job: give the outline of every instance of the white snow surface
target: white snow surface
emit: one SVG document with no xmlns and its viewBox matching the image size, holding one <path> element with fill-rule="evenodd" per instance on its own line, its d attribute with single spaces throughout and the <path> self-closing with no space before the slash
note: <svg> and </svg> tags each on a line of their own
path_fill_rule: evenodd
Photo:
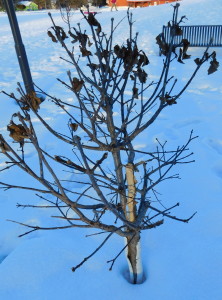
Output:
<svg viewBox="0 0 222 300">
<path fill-rule="evenodd" d="M 196 162 L 178 168 L 182 180 L 167 182 L 160 187 L 161 199 L 167 207 L 180 201 L 180 206 L 171 213 L 185 219 L 197 210 L 197 215 L 187 224 L 165 219 L 164 225 L 142 233 L 142 257 L 147 280 L 142 284 L 136 286 L 128 283 L 124 277 L 127 264 L 124 254 L 117 260 L 111 273 L 107 261 L 115 257 L 124 245 L 123 239 L 117 236 L 112 238 L 97 254 L 74 273 L 70 269 L 94 250 L 104 240 L 101 235 L 85 238 L 86 234 L 94 233 L 95 231 L 75 229 L 56 231 L 38 231 L 18 239 L 18 235 L 25 232 L 25 228 L 5 220 L 9 219 L 41 226 L 64 226 L 63 221 L 50 218 L 56 211 L 16 208 L 16 203 L 37 204 L 41 203 L 32 193 L 16 190 L 0 191 L 0 300 L 55 300 L 60 299 L 69 300 L 73 299 L 120 300 L 144 299 L 157 300 L 222 300 L 222 130 L 222 94 L 221 67 L 213 75 L 207 76 L 207 66 L 203 66 L 191 85 L 175 106 L 168 107 L 146 134 L 139 139 L 137 148 L 142 150 L 152 148 L 156 137 L 162 140 L 168 139 L 169 145 L 176 146 L 184 142 L 192 129 L 199 137 L 190 146 Z M 46 33 L 51 24 L 46 11 L 18 12 L 17 16 L 35 84 L 53 95 L 73 101 L 72 95 L 57 82 L 56 78 L 66 78 L 66 71 L 71 67 L 59 58 L 64 52 L 58 45 L 52 43 Z M 155 42 L 156 36 L 172 17 L 172 6 L 168 4 L 153 7 L 132 9 L 135 22 L 135 31 L 139 32 L 138 44 L 149 56 L 150 63 L 148 67 L 149 79 L 156 79 L 160 71 L 158 67 L 162 62 L 162 58 L 158 56 L 158 48 Z M 0 52 L 1 56 L 0 73 L 0 89 L 9 92 L 16 92 L 16 83 L 22 81 L 14 47 L 14 44 L 6 13 L 0 13 Z M 222 0 L 182 0 L 179 14 L 188 16 L 187 25 L 221 24 Z M 4 94 L 0 94 L 0 132 L 4 135 L 8 134 L 6 128 L 12 114 L 17 111 L 17 105 Z M 183 65 L 175 65 L 174 73 L 183 84 L 194 68 L 194 59 L 203 53 L 204 48 L 192 48 L 188 51 L 193 57 Z M 108 8 L 103 8 L 97 17 L 104 30 L 109 30 L 111 16 L 115 18 L 116 23 L 126 15 L 126 7 L 111 13 Z M 47 122 L 56 126 L 61 124 L 64 116 L 46 100 L 41 109 Z M 13 173 L 9 171 L 0 172 L 0 181 L 24 184 L 24 180 L 29 180 L 21 172 Z M 38 131 L 45 143 L 45 150 L 60 147 L 48 139 L 45 131 L 40 125 Z M 126 23 L 122 23 L 116 32 L 119 43 L 123 42 L 128 33 Z M 52 13 L 57 24 L 64 26 L 59 13 L 56 9 Z M 77 10 L 73 16 L 73 22 L 78 23 L 83 18 Z M 222 49 L 216 49 L 218 60 L 222 66 Z M 29 158 L 31 164 L 35 162 L 35 154 L 30 149 Z M 6 167 L 4 158 L 0 155 L 0 168 Z"/>
<path fill-rule="evenodd" d="M 23 5 L 28 6 L 33 2 L 30 1 L 22 1 L 18 2 L 19 5 Z"/>
</svg>

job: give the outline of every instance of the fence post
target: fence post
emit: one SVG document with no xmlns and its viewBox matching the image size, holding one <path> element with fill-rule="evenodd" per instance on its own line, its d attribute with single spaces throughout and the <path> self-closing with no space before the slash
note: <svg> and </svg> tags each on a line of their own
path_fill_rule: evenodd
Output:
<svg viewBox="0 0 222 300">
<path fill-rule="evenodd" d="M 3 0 L 4 2 L 5 8 L 8 15 L 9 20 L 15 44 L 15 48 L 20 68 L 25 88 L 27 94 L 33 91 L 34 91 L 34 87 L 30 70 L 26 53 L 25 48 L 23 44 L 22 39 L 19 28 L 18 23 L 16 16 L 14 7 L 13 0 Z"/>
</svg>

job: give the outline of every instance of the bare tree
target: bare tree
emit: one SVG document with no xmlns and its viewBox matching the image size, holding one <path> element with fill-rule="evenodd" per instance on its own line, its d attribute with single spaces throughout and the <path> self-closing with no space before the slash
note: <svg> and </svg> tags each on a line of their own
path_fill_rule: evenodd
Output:
<svg viewBox="0 0 222 300">
<path fill-rule="evenodd" d="M 137 44 L 138 33 L 133 36 L 133 26 L 132 15 L 128 10 L 127 17 L 129 28 L 129 35 L 124 45 L 114 44 L 115 31 L 119 23 L 115 26 L 112 18 L 110 35 L 104 33 L 100 24 L 93 13 L 82 16 L 90 28 L 90 35 L 83 31 L 79 23 L 75 29 L 68 23 L 68 33 L 55 24 L 51 13 L 52 29 L 47 33 L 53 42 L 60 43 L 68 57 L 63 59 L 68 62 L 77 75 L 73 76 L 71 71 L 67 72 L 68 82 L 58 79 L 64 86 L 73 93 L 77 101 L 76 105 L 46 94 L 49 100 L 64 111 L 67 117 L 67 131 L 62 132 L 58 129 L 51 127 L 40 114 L 41 100 L 34 94 L 25 94 L 20 84 L 18 90 L 21 96 L 7 95 L 17 101 L 21 111 L 13 115 L 8 127 L 13 142 L 20 144 L 20 150 L 0 134 L 1 153 L 6 157 L 7 169 L 20 169 L 31 176 L 39 183 L 39 187 L 0 182 L 1 188 L 30 190 L 37 194 L 42 200 L 46 201 L 46 205 L 18 204 L 18 207 L 58 208 L 59 213 L 58 217 L 68 223 L 61 227 L 40 227 L 13 221 L 29 228 L 22 236 L 33 231 L 72 228 L 96 228 L 108 234 L 97 249 L 71 270 L 74 271 L 90 258 L 115 234 L 125 238 L 125 245 L 115 257 L 109 261 L 111 270 L 116 260 L 122 252 L 126 251 L 129 268 L 130 282 L 139 283 L 143 281 L 144 277 L 140 255 L 140 244 L 141 232 L 162 225 L 165 218 L 187 223 L 195 214 L 184 219 L 171 214 L 172 209 L 179 205 L 179 202 L 170 207 L 163 207 L 159 204 L 157 186 L 164 181 L 179 178 L 178 174 L 170 173 L 174 166 L 193 162 L 189 148 L 191 141 L 196 138 L 191 132 L 186 142 L 175 149 L 167 149 L 166 143 L 158 140 L 156 150 L 152 152 L 138 150 L 135 146 L 137 137 L 151 126 L 166 107 L 175 105 L 195 76 L 200 67 L 207 61 L 216 64 L 216 52 L 209 54 L 207 49 L 197 61 L 193 73 L 183 87 L 176 90 L 177 79 L 172 76 L 170 69 L 172 62 L 178 60 L 179 63 L 188 57 L 186 40 L 175 46 L 173 42 L 175 37 L 179 32 L 178 28 L 184 17 L 178 21 L 178 3 L 174 7 L 172 22 L 168 22 L 171 27 L 171 44 L 166 44 L 161 34 L 156 38 L 165 56 L 159 80 L 149 82 L 145 70 L 150 61 L 143 50 L 139 50 Z M 45 151 L 32 120 L 33 116 L 38 118 L 50 134 L 71 150 L 69 158 L 65 156 L 61 148 Z M 75 175 L 75 179 L 69 183 L 80 183 L 83 188 L 81 192 L 67 187 L 59 166 Z M 26 147 L 27 143 L 35 149 L 38 159 L 36 167 L 31 166 L 26 156 Z M 88 71 L 83 71 L 81 57 L 86 58 Z M 71 210 L 76 214 L 71 219 L 67 213 Z M 47 195 L 53 196 L 55 200 L 48 199 Z M 79 48 L 74 48 L 72 44 L 78 44 Z M 131 95 L 124 92 L 131 90 Z M 120 113 L 115 117 L 115 111 Z"/>
</svg>

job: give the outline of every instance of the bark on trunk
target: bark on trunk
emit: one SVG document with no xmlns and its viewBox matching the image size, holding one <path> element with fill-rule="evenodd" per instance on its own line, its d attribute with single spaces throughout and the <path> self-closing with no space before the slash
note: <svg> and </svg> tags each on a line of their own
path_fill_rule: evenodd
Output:
<svg viewBox="0 0 222 300">
<path fill-rule="evenodd" d="M 127 245 L 126 250 L 126 254 L 129 267 L 130 278 L 130 282 L 134 284 L 142 283 L 143 279 L 143 272 L 141 259 L 140 248 L 140 234 L 139 232 L 135 233 L 133 232 L 131 233 L 135 234 L 133 238 L 129 237 L 130 238 L 126 238 Z M 128 189 L 127 201 L 126 212 L 126 216 L 127 220 L 131 222 L 135 222 L 137 213 L 136 210 L 136 206 L 137 202 L 135 201 L 136 195 L 136 183 L 137 183 L 136 179 L 134 175 L 134 166 L 131 162 L 126 165 L 126 177 Z"/>
<path fill-rule="evenodd" d="M 143 282 L 143 271 L 141 258 L 140 247 L 140 234 L 138 233 L 131 241 L 131 238 L 126 238 L 126 243 L 127 241 L 128 245 L 126 249 L 126 253 L 129 269 L 129 278 L 130 282 L 134 284 L 138 284 Z"/>
<path fill-rule="evenodd" d="M 126 217 L 128 221 L 133 222 L 136 220 L 136 203 L 135 199 L 136 193 L 136 183 L 137 183 L 136 179 L 134 175 L 134 166 L 132 163 L 128 163 L 126 166 L 126 175 L 128 190 L 127 202 L 126 213 Z"/>
</svg>

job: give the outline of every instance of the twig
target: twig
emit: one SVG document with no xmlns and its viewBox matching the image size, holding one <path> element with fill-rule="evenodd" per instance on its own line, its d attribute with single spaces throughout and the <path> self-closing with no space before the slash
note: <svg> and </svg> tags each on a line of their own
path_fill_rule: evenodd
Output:
<svg viewBox="0 0 222 300">
<path fill-rule="evenodd" d="M 97 253 L 109 239 L 115 232 L 115 231 L 112 232 L 108 234 L 108 235 L 98 247 L 88 256 L 83 259 L 79 264 L 74 267 L 72 267 L 72 271 L 75 272 L 76 270 L 77 269 L 82 266 L 85 262 Z M 117 229 L 120 229 L 125 226 L 122 226 Z"/>
</svg>

